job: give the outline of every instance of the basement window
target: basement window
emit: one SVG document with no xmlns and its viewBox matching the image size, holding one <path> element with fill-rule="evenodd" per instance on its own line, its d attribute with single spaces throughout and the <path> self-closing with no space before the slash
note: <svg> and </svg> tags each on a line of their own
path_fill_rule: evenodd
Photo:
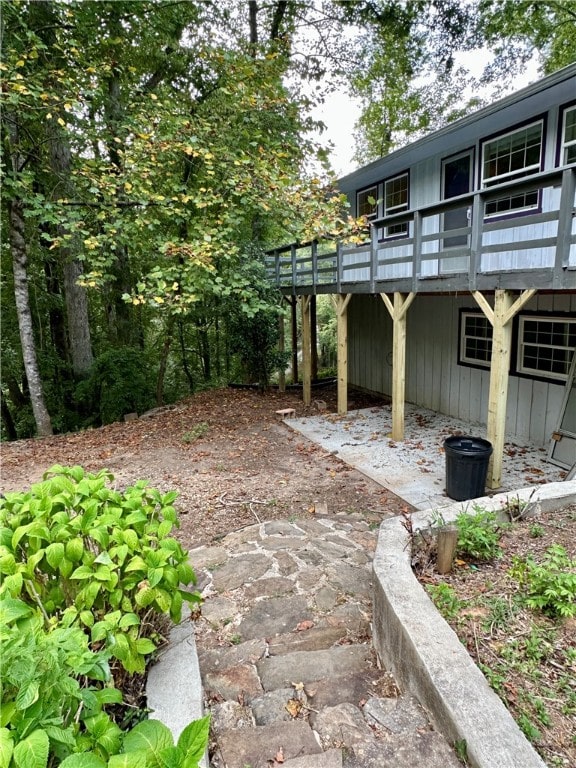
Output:
<svg viewBox="0 0 576 768">
<path fill-rule="evenodd" d="M 462 311 L 460 317 L 460 332 L 459 363 L 477 367 L 489 368 L 492 354 L 492 326 L 483 313 L 479 312 Z"/>
<path fill-rule="evenodd" d="M 551 379 L 559 381 L 566 381 L 576 346 L 576 317 L 564 317 L 545 315 L 520 315 L 518 319 L 518 332 L 516 368 L 517 373 L 539 378 Z"/>
</svg>

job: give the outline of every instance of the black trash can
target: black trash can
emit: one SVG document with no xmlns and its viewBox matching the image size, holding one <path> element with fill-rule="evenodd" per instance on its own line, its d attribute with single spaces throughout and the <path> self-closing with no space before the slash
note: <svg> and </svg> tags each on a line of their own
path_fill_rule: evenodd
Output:
<svg viewBox="0 0 576 768">
<path fill-rule="evenodd" d="M 444 443 L 446 457 L 446 492 L 449 497 L 458 501 L 473 499 L 484 495 L 489 459 L 492 453 L 492 444 L 485 439 L 467 436 L 455 436 L 447 438 Z"/>
</svg>

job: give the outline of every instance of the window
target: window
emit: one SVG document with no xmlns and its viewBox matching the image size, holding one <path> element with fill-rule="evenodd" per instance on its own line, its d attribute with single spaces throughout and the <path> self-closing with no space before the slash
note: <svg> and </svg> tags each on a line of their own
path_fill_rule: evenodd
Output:
<svg viewBox="0 0 576 768">
<path fill-rule="evenodd" d="M 524 177 L 541 169 L 543 146 L 543 120 L 539 121 L 484 142 L 482 149 L 482 186 L 487 187 Z M 488 202 L 486 208 L 486 216 L 502 215 L 537 208 L 539 203 L 539 190 L 511 195 Z"/>
<path fill-rule="evenodd" d="M 408 173 L 405 173 L 392 178 L 384 182 L 384 215 L 386 216 L 408 210 L 409 206 L 409 180 Z M 385 237 L 396 237 L 407 236 L 409 226 L 407 222 L 405 223 L 393 224 L 385 228 Z"/>
<path fill-rule="evenodd" d="M 543 315 L 521 315 L 518 320 L 517 372 L 547 378 L 566 381 L 574 351 L 576 347 L 576 318 L 565 318 L 557 316 Z"/>
<path fill-rule="evenodd" d="M 487 318 L 481 312 L 469 312 L 463 311 L 461 315 L 460 332 L 460 347 L 459 362 L 471 365 L 489 368 L 492 354 L 492 327 Z"/>
<path fill-rule="evenodd" d="M 563 382 L 567 380 L 572 360 L 576 347 L 576 317 L 539 313 L 522 313 L 515 320 L 515 363 L 512 373 L 524 377 Z M 482 312 L 471 310 L 460 310 L 460 327 L 459 364 L 489 368 L 491 360 L 493 331 L 491 325 Z"/>
<path fill-rule="evenodd" d="M 377 186 L 375 185 L 364 190 L 357 192 L 357 217 L 366 216 L 370 219 L 375 217 L 377 214 L 377 197 L 378 193 Z"/>
<path fill-rule="evenodd" d="M 562 164 L 567 164 L 576 162 L 576 106 L 572 106 L 564 111 L 562 129 L 562 140 L 561 144 L 562 148 L 561 153 Z"/>
</svg>

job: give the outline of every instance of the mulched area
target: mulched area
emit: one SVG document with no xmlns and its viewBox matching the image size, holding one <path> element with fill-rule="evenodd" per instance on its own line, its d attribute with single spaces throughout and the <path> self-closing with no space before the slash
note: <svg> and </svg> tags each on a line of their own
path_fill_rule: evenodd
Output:
<svg viewBox="0 0 576 768">
<path fill-rule="evenodd" d="M 441 575 L 434 571 L 433 559 L 416 575 L 430 592 L 436 593 L 435 602 L 537 750 L 549 766 L 576 766 L 576 617 L 555 618 L 527 607 L 524 599 L 525 591 L 510 572 L 519 561 L 529 556 L 541 564 L 550 547 L 563 547 L 573 564 L 576 560 L 576 505 L 569 505 L 557 511 L 542 513 L 532 519 L 516 521 L 503 531 L 501 539 L 502 556 L 489 564 L 456 559 L 452 573 Z M 438 591 L 438 585 L 448 585 L 454 592 Z M 572 605 L 576 604 L 576 589 L 571 595 Z"/>
</svg>

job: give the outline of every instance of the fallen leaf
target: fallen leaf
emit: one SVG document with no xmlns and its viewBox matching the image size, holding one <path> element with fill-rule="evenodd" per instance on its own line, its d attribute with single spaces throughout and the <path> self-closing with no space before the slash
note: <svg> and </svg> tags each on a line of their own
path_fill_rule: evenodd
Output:
<svg viewBox="0 0 576 768">
<path fill-rule="evenodd" d="M 300 622 L 299 622 L 297 626 L 296 627 L 296 631 L 304 631 L 314 627 L 314 622 L 310 620 L 305 620 Z"/>
<path fill-rule="evenodd" d="M 297 718 L 300 713 L 302 709 L 302 703 L 295 699 L 291 699 L 286 703 L 285 708 L 288 712 L 293 718 Z"/>
<path fill-rule="evenodd" d="M 284 756 L 283 747 L 279 747 L 275 759 L 277 763 L 283 763 L 284 761 Z"/>
</svg>

